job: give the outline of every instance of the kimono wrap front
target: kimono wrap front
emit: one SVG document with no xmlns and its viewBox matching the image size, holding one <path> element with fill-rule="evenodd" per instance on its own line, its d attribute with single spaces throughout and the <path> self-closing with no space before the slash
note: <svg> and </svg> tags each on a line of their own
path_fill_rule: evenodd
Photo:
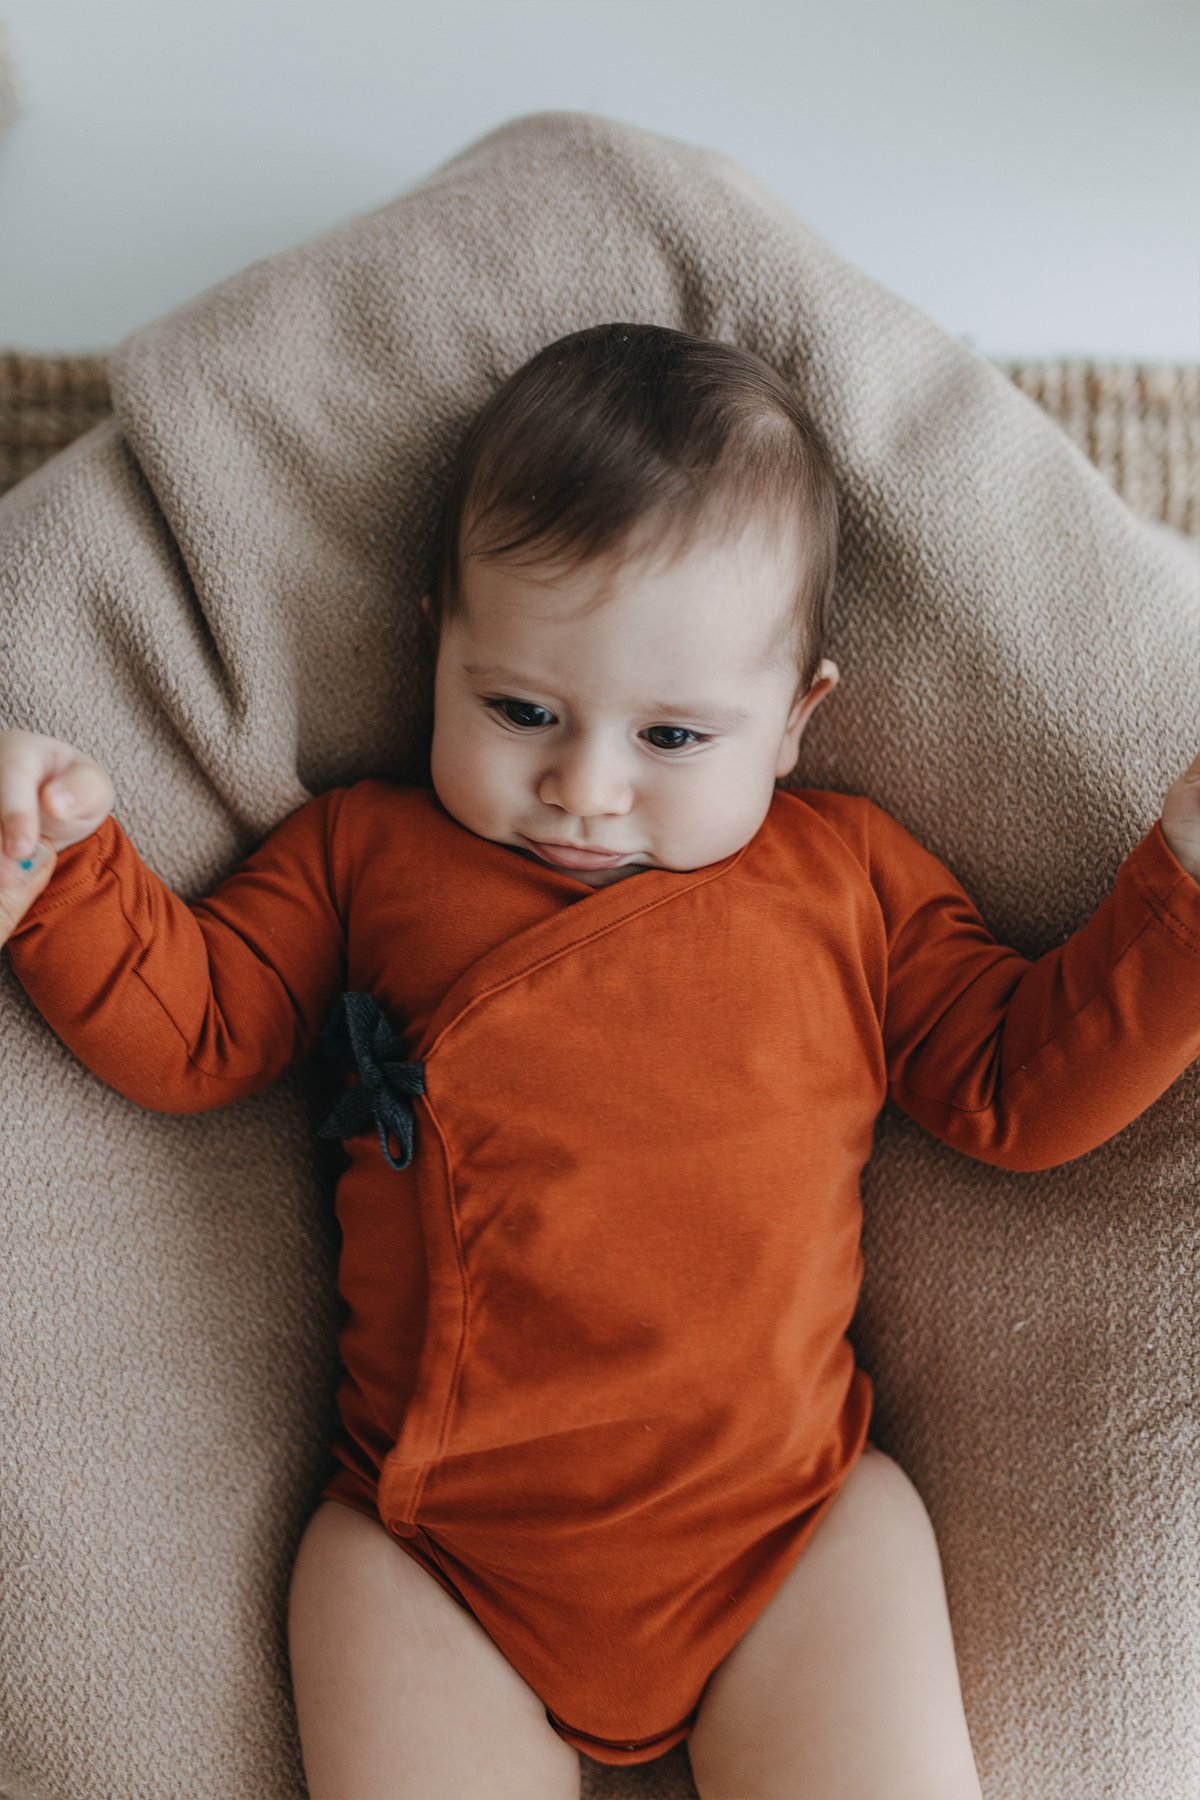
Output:
<svg viewBox="0 0 1200 1800">
<path fill-rule="evenodd" d="M 1200 887 L 1174 858 L 1157 822 L 1123 862 L 1113 890 L 1079 932 L 1033 962 L 995 941 L 955 877 L 869 798 L 814 789 L 777 793 L 755 838 L 723 861 L 689 872 L 649 869 L 601 889 L 460 827 L 430 791 L 369 779 L 325 792 L 295 811 L 209 898 L 187 905 L 144 865 L 116 817 L 69 851 L 10 941 L 14 971 L 56 1032 L 92 1070 L 142 1106 L 177 1113 L 217 1107 L 256 1091 L 321 1044 L 346 1058 L 321 1129 L 343 1139 L 339 1430 L 323 1495 L 366 1512 L 478 1619 L 569 1741 L 604 1763 L 649 1761 L 686 1736 L 708 1677 L 778 1590 L 864 1447 L 873 1391 L 846 1338 L 861 1283 L 859 1179 L 886 1096 L 963 1153 L 1018 1171 L 1079 1157 L 1136 1118 L 1200 1052 Z"/>
</svg>

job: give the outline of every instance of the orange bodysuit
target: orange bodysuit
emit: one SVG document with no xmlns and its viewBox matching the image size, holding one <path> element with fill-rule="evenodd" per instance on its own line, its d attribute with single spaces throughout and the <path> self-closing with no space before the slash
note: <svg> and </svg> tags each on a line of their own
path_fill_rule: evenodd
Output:
<svg viewBox="0 0 1200 1800">
<path fill-rule="evenodd" d="M 602 1763 L 646 1762 L 687 1736 L 706 1680 L 781 1585 L 864 1446 L 873 1393 L 846 1337 L 860 1287 L 860 1176 L 885 1097 L 961 1152 L 1011 1170 L 1036 1170 L 1080 1156 L 1134 1120 L 1200 1053 L 1200 886 L 1175 859 L 1157 822 L 1123 862 L 1112 892 L 1068 942 L 1031 961 L 993 939 L 959 882 L 892 817 L 862 795 L 778 789 L 756 837 L 720 862 L 689 872 L 650 869 L 601 889 L 460 827 L 430 790 L 367 779 L 322 793 L 293 812 L 208 898 L 187 905 L 144 865 L 115 816 L 71 849 L 9 942 L 13 970 L 54 1030 L 92 1071 L 142 1107 L 180 1114 L 218 1107 L 258 1091 L 318 1047 L 345 1058 L 322 1130 L 346 1141 L 336 1206 L 342 1233 L 339 1429 L 324 1495 L 369 1513 L 482 1623 L 568 1741 Z"/>
</svg>

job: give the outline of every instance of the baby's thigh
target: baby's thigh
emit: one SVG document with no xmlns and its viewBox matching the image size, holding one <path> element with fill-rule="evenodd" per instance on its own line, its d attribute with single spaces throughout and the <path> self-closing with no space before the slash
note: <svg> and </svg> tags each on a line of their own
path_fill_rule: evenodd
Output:
<svg viewBox="0 0 1200 1800">
<path fill-rule="evenodd" d="M 476 1620 L 418 1563 L 396 1544 L 381 1524 L 348 1506 L 326 1500 L 315 1511 L 299 1544 L 289 1593 L 288 1638 L 293 1689 L 309 1800 L 553 1800 L 579 1800 L 581 1774 L 579 1754 L 552 1730 L 537 1694 L 517 1674 Z"/>
<path fill-rule="evenodd" d="M 779 1591 L 710 1678 L 687 1744 L 701 1800 L 793 1800 L 810 1795 L 835 1800 L 979 1800 L 980 1790 L 964 1714 L 939 1556 L 929 1516 L 913 1484 L 892 1459 L 868 1444 Z"/>
</svg>

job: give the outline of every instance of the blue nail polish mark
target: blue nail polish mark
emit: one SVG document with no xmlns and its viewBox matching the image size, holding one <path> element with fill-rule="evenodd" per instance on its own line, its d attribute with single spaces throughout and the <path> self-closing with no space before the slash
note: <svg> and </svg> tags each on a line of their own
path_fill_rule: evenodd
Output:
<svg viewBox="0 0 1200 1800">
<path fill-rule="evenodd" d="M 24 871 L 29 872 L 33 866 L 33 861 L 32 857 L 27 859 L 21 859 L 20 866 Z"/>
</svg>

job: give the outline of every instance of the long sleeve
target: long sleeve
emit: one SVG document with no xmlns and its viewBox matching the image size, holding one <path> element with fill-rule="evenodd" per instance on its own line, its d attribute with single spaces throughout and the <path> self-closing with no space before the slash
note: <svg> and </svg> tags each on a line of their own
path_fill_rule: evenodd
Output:
<svg viewBox="0 0 1200 1800">
<path fill-rule="evenodd" d="M 139 1105 L 161 1112 L 190 1113 L 216 1108 L 261 1090 L 312 1048 L 344 984 L 345 932 L 333 881 L 333 837 L 345 787 L 320 794 L 287 817 L 211 895 L 188 905 L 148 868 L 113 814 L 92 835 L 62 853 L 51 880 L 11 935 L 7 947 L 14 972 L 39 1012 L 71 1051 L 102 1080 Z"/>
<path fill-rule="evenodd" d="M 1113 888 L 1091 917 L 1060 946 L 1031 961 L 997 942 L 958 881 L 890 815 L 870 802 L 868 825 L 871 878 L 883 912 L 888 940 L 888 977 L 883 1029 L 889 1096 L 926 1129 L 973 1158 L 1012 1170 L 1033 1171 L 1070 1161 L 1110 1139 L 1147 1109 L 1200 1054 L 1200 885 L 1174 857 L 1158 821 L 1122 862 Z"/>
</svg>

